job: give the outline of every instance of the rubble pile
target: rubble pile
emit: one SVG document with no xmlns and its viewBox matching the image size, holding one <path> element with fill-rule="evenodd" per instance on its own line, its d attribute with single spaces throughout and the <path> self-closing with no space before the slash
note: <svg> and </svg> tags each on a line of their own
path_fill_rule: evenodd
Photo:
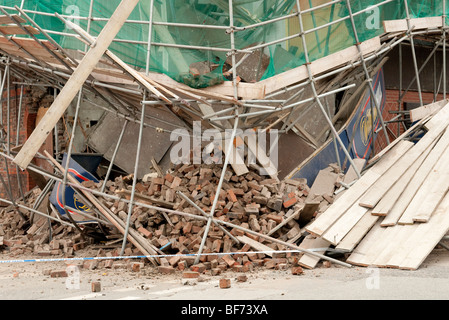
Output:
<svg viewBox="0 0 449 320">
<path fill-rule="evenodd" d="M 300 274 L 300 259 L 303 253 L 295 252 L 274 252 L 290 249 L 284 246 L 259 237 L 254 232 L 272 237 L 290 243 L 300 245 L 303 239 L 310 238 L 304 227 L 318 214 L 325 211 L 334 200 L 333 194 L 343 177 L 336 166 L 331 165 L 325 171 L 335 177 L 334 183 L 326 188 L 332 192 L 321 194 L 312 193 L 314 186 L 310 188 L 305 179 L 287 179 L 283 181 L 259 175 L 254 169 L 239 177 L 230 169 L 226 171 L 220 194 L 215 195 L 223 166 L 215 164 L 206 165 L 180 164 L 172 167 L 163 175 L 153 175 L 136 183 L 135 200 L 130 218 L 130 229 L 136 230 L 160 254 L 166 255 L 157 259 L 159 273 L 172 273 L 176 271 L 193 272 L 192 277 L 207 271 L 214 275 L 230 269 L 240 272 L 249 271 L 257 267 L 284 269 L 291 267 L 295 274 Z M 20 225 L 24 223 L 12 205 L 1 211 L 3 248 L 13 254 L 28 254 L 41 256 L 59 256 L 70 257 L 77 256 L 85 247 L 99 249 L 97 256 L 119 256 L 124 235 L 111 226 L 102 226 L 107 238 L 101 241 L 88 237 L 81 237 L 76 228 L 52 221 L 51 230 L 47 218 L 35 215 L 33 223 L 26 228 Z M 199 263 L 195 261 L 207 224 L 207 219 L 198 219 L 193 216 L 204 217 L 199 208 L 209 215 L 215 196 L 218 197 L 214 218 L 242 227 L 230 229 L 211 224 Z M 106 193 L 130 200 L 132 186 L 132 176 L 121 176 L 106 182 Z M 128 219 L 129 206 L 128 202 L 107 197 L 97 197 L 100 202 L 125 223 Z M 124 265 L 123 259 L 86 261 L 86 267 L 92 268 L 101 267 L 118 268 Z M 137 203 L 170 209 L 191 214 L 186 216 L 146 207 Z M 125 251 L 125 256 L 142 255 L 140 251 L 129 242 Z M 85 181 L 81 184 L 87 188 L 100 190 L 104 182 Z M 140 269 L 148 260 L 134 261 L 130 259 L 126 265 L 133 269 Z M 187 196 L 198 208 L 181 196 Z M 34 199 L 39 193 L 38 189 L 34 194 Z M 252 234 L 242 230 L 252 230 Z"/>
</svg>

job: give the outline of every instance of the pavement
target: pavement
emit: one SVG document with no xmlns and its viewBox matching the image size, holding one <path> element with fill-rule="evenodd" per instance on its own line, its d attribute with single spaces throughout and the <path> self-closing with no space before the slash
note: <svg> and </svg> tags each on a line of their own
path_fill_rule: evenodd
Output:
<svg viewBox="0 0 449 320">
<path fill-rule="evenodd" d="M 52 278 L 49 274 L 49 270 L 64 270 L 69 266 L 64 262 L 36 262 L 0 263 L 0 300 L 128 300 L 179 301 L 181 306 L 204 301 L 242 301 L 249 303 L 268 301 L 321 300 L 445 300 L 449 298 L 449 251 L 442 249 L 435 249 L 417 271 L 366 267 L 346 267 L 333 264 L 328 269 L 321 264 L 313 270 L 306 270 L 300 275 L 293 275 L 290 270 L 259 269 L 246 273 L 248 279 L 242 283 L 236 280 L 241 273 L 227 271 L 217 276 L 204 274 L 198 279 L 183 279 L 181 271 L 170 275 L 159 274 L 154 268 L 147 266 L 137 273 L 127 269 L 108 269 L 104 268 L 91 270 L 79 268 L 67 277 Z M 220 289 L 219 278 L 231 278 L 231 288 Z M 92 293 L 92 282 L 100 282 L 101 291 Z M 0 260 L 6 260 L 0 253 Z"/>
</svg>

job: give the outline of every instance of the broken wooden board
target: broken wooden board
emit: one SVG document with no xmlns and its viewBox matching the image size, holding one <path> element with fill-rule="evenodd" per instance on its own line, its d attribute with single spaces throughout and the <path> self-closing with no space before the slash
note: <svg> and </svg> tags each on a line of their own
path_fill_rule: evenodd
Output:
<svg viewBox="0 0 449 320">
<path fill-rule="evenodd" d="M 317 253 L 324 254 L 330 246 L 329 242 L 321 238 L 317 238 L 309 235 L 304 238 L 304 240 L 299 244 L 299 248 L 304 249 L 312 250 Z M 310 255 L 305 252 L 299 260 L 298 264 L 308 269 L 314 269 L 321 259 L 319 257 Z"/>
</svg>

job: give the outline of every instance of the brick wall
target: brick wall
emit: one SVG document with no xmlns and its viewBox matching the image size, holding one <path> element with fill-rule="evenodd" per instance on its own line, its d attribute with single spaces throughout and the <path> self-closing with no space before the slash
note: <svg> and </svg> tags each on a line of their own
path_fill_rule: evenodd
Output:
<svg viewBox="0 0 449 320">
<path fill-rule="evenodd" d="M 21 114 L 20 119 L 19 130 L 17 131 L 18 116 L 21 91 L 21 87 L 12 85 L 11 84 L 9 102 L 9 119 L 8 116 L 8 102 L 6 89 L 3 94 L 1 102 L 2 104 L 1 123 L 6 133 L 9 129 L 10 135 L 9 139 L 11 148 L 15 147 L 18 133 L 18 144 L 22 145 L 31 134 L 35 127 L 36 123 L 37 113 L 39 109 L 41 99 L 39 96 L 47 95 L 41 89 L 37 90 L 34 88 L 24 88 L 23 92 Z M 19 178 L 24 193 L 35 187 L 36 183 L 29 174 L 27 170 L 22 170 L 9 160 L 2 158 L 0 161 L 0 173 L 5 183 L 0 182 L 0 198 L 10 200 L 10 197 L 5 186 L 6 183 L 14 198 L 20 197 Z M 45 149 L 52 153 L 53 147 L 52 137 L 50 136 L 41 150 Z M 33 161 L 36 165 L 36 160 Z"/>
<path fill-rule="evenodd" d="M 399 94 L 399 90 L 390 89 L 386 91 L 386 105 L 383 114 L 384 121 L 390 120 L 398 114 L 393 114 L 388 111 L 404 110 L 404 103 L 420 103 L 419 94 L 417 91 L 411 91 L 407 92 L 403 99 L 400 107 L 398 104 Z M 389 136 L 390 142 L 394 140 L 398 134 L 401 134 L 405 131 L 401 123 L 392 123 L 387 126 L 393 133 L 389 132 Z M 377 153 L 388 145 L 383 131 L 380 131 L 377 137 L 375 144 L 375 152 Z M 433 102 L 434 98 L 434 94 L 431 92 L 422 92 L 422 96 L 423 104 L 428 104 Z M 443 99 L 443 94 L 438 94 L 436 100 L 438 101 Z"/>
</svg>

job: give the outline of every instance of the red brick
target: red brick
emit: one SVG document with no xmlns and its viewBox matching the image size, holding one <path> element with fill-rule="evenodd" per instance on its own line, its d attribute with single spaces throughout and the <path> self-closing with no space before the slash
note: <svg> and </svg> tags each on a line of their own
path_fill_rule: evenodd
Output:
<svg viewBox="0 0 449 320">
<path fill-rule="evenodd" d="M 180 261 L 179 263 L 178 261 L 177 268 L 181 271 L 186 270 L 184 269 L 188 266 L 187 265 L 185 261 Z"/>
<path fill-rule="evenodd" d="M 298 266 L 296 266 L 291 269 L 291 273 L 294 275 L 299 275 L 303 273 L 304 272 L 302 267 Z"/>
<path fill-rule="evenodd" d="M 143 268 L 144 264 L 140 262 L 135 262 L 131 264 L 131 270 L 134 272 L 138 272 Z"/>
<path fill-rule="evenodd" d="M 183 278 L 198 278 L 200 275 L 200 273 L 196 271 L 184 271 L 183 274 Z"/>
<path fill-rule="evenodd" d="M 237 202 L 237 198 L 233 190 L 231 189 L 230 188 L 227 192 L 227 197 L 230 201 L 234 202 Z"/>
<path fill-rule="evenodd" d="M 191 270 L 199 273 L 203 273 L 206 269 L 206 266 L 204 264 L 200 263 L 199 264 L 193 265 L 190 267 Z"/>
<path fill-rule="evenodd" d="M 219 284 L 220 288 L 224 289 L 232 287 L 231 286 L 231 280 L 229 279 L 223 278 L 219 280 Z"/>
<path fill-rule="evenodd" d="M 279 224 L 280 223 L 283 221 L 283 217 L 278 215 L 272 214 L 268 214 L 266 219 L 268 220 L 270 219 L 275 221 L 275 222 Z"/>
<path fill-rule="evenodd" d="M 294 205 L 297 201 L 298 200 L 294 197 L 292 198 L 291 198 L 284 202 L 283 205 L 286 208 L 288 208 Z"/>
<path fill-rule="evenodd" d="M 171 266 L 158 266 L 158 270 L 160 273 L 167 274 L 171 274 L 175 272 L 175 269 Z"/>
<path fill-rule="evenodd" d="M 66 277 L 68 276 L 66 271 L 64 270 L 60 270 L 56 271 L 52 271 L 50 272 L 50 276 L 53 278 L 62 277 Z"/>
<path fill-rule="evenodd" d="M 230 255 L 226 255 L 221 258 L 226 262 L 229 267 L 232 267 L 234 265 L 235 261 Z"/>
<path fill-rule="evenodd" d="M 143 227 L 139 227 L 138 230 L 138 231 L 142 233 L 145 237 L 150 238 L 153 236 L 152 232 L 150 232 L 150 231 Z"/>
</svg>

